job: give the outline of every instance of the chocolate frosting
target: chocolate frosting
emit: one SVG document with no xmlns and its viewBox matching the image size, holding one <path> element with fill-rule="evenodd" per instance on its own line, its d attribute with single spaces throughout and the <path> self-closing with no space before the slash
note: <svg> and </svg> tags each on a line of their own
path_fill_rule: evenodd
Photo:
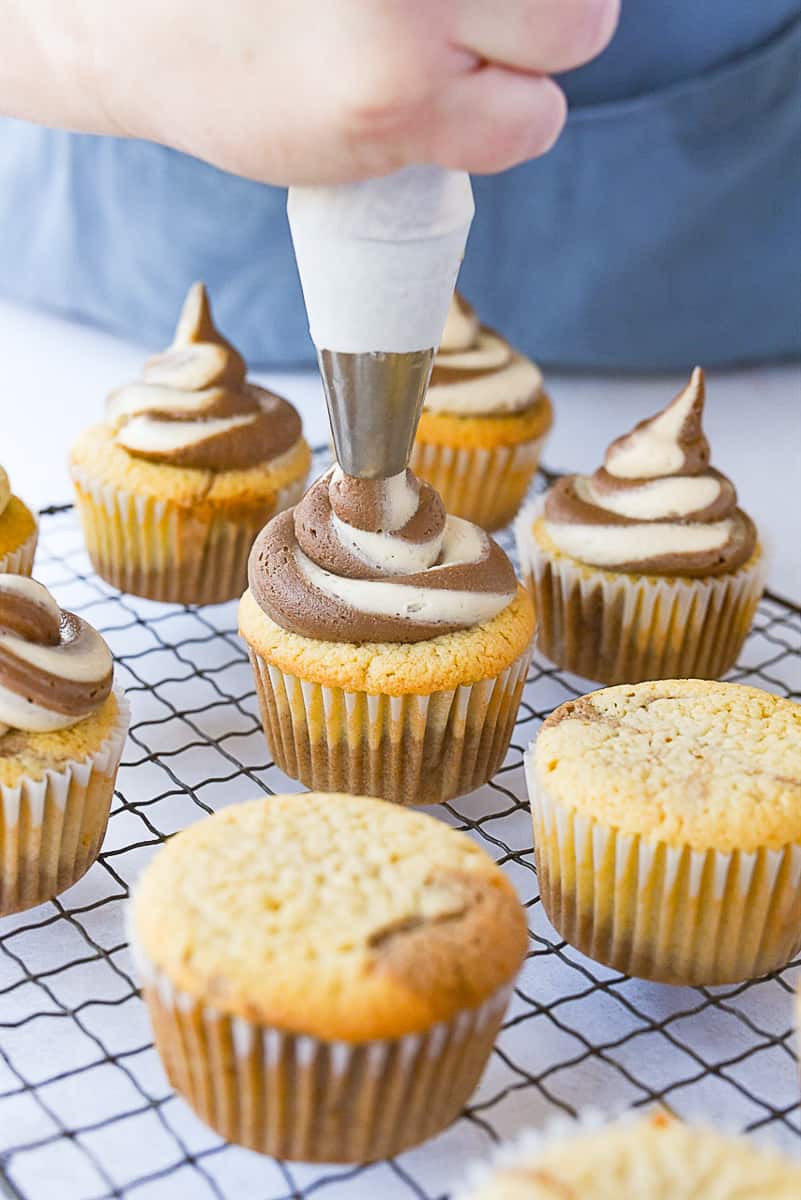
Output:
<svg viewBox="0 0 801 1200">
<path fill-rule="evenodd" d="M 249 584 L 256 601 L 272 620 L 291 632 L 316 639 L 343 642 L 415 642 L 468 627 L 490 619 L 513 600 L 517 586 L 512 565 L 501 549 L 484 531 L 466 521 L 446 516 L 439 495 L 408 471 L 388 480 L 362 480 L 344 475 L 337 466 L 318 479 L 297 507 L 273 518 L 256 539 L 249 560 Z"/>
<path fill-rule="evenodd" d="M 296 411 L 285 399 L 246 381 L 246 366 L 239 352 L 218 332 L 213 322 L 208 296 L 202 283 L 194 283 L 187 296 L 171 347 L 147 362 L 139 381 L 112 392 L 107 401 L 107 417 L 116 429 L 116 443 L 134 455 L 154 462 L 219 471 L 246 468 L 274 459 L 290 449 L 301 436 L 301 421 Z"/>
<path fill-rule="evenodd" d="M 111 656 L 103 639 L 90 625 L 74 614 L 60 609 L 44 586 L 26 577 L 0 575 L 0 732 L 8 727 L 35 732 L 44 732 L 68 727 L 97 710 L 111 691 L 113 670 Z"/>
<path fill-rule="evenodd" d="M 545 499 L 544 515 L 549 535 L 559 548 L 581 561 L 619 571 L 675 576 L 708 576 L 732 571 L 747 561 L 756 547 L 757 535 L 752 520 L 738 508 L 736 490 L 728 478 L 710 466 L 710 449 L 702 427 L 705 390 L 704 371 L 696 367 L 687 386 L 657 415 L 639 423 L 629 434 L 615 440 L 607 449 L 604 465 L 590 477 L 573 475 L 558 480 Z"/>
<path fill-rule="evenodd" d="M 424 407 L 427 411 L 466 416 L 497 415 L 520 412 L 532 407 L 542 395 L 542 376 L 536 365 L 513 349 L 506 340 L 490 328 L 481 325 L 474 311 L 461 295 L 455 293 L 440 346 L 435 359 Z"/>
</svg>

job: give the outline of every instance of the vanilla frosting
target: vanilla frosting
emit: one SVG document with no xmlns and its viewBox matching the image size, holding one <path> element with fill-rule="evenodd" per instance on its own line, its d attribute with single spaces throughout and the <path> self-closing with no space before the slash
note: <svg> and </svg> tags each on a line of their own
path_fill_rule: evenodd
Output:
<svg viewBox="0 0 801 1200">
<path fill-rule="evenodd" d="M 361 480 L 346 475 L 336 466 L 317 481 L 295 509 L 273 518 L 255 541 L 249 564 L 249 585 L 258 603 L 275 622 L 290 631 L 318 639 L 361 643 L 371 641 L 414 642 L 488 621 L 512 601 L 517 587 L 513 569 L 506 555 L 484 531 L 466 521 L 445 515 L 439 495 L 408 471 L 387 480 Z"/>
<path fill-rule="evenodd" d="M 443 412 L 464 416 L 498 415 L 520 412 L 532 407 L 541 396 L 543 383 L 541 372 L 533 362 L 513 349 L 505 339 L 480 323 L 472 307 L 457 293 L 453 298 L 438 352 L 436 356 L 424 407 L 428 412 Z"/>
<path fill-rule="evenodd" d="M 0 574 L 0 735 L 8 728 L 30 732 L 48 732 L 70 727 L 96 710 L 111 692 L 113 668 L 111 655 L 103 639 L 90 625 L 74 614 L 61 610 L 47 589 L 41 584 L 27 577 Z"/>
<path fill-rule="evenodd" d="M 0 465 L 0 517 L 4 513 L 11 498 L 11 491 L 9 479 L 7 473 L 4 468 Z"/>
<path fill-rule="evenodd" d="M 737 507 L 736 491 L 728 479 L 709 465 L 710 451 L 702 426 L 705 391 L 704 372 L 696 366 L 686 387 L 657 415 L 641 423 L 609 446 L 603 467 L 590 476 L 571 476 L 560 479 L 547 495 L 544 511 L 546 530 L 559 549 L 582 562 L 614 570 L 669 575 L 715 575 L 738 568 L 751 556 L 756 544 L 756 532 L 750 518 Z"/>
<path fill-rule="evenodd" d="M 189 290 L 171 347 L 145 364 L 141 379 L 112 393 L 107 402 L 107 417 L 116 429 L 115 442 L 134 456 L 177 466 L 216 470 L 245 468 L 277 458 L 296 443 L 301 434 L 300 420 L 294 408 L 283 398 L 247 382 L 245 363 L 234 347 L 216 330 L 204 286 L 197 282 Z"/>
</svg>

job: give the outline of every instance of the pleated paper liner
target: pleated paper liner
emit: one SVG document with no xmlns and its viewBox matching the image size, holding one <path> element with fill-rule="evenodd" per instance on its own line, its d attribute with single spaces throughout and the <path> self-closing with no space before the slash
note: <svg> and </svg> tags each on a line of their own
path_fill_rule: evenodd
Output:
<svg viewBox="0 0 801 1200">
<path fill-rule="evenodd" d="M 96 751 L 57 770 L 49 770 L 38 780 L 23 778 L 13 786 L 0 784 L 0 916 L 31 908 L 63 892 L 81 878 L 97 858 L 107 825 L 119 763 L 129 725 L 129 706 L 122 689 L 114 689 L 119 712 L 112 730 Z"/>
<path fill-rule="evenodd" d="M 488 530 L 497 530 L 510 522 L 518 511 L 538 466 L 545 435 L 514 445 L 489 448 L 460 448 L 421 441 L 419 436 L 413 448 L 410 464 L 413 471 L 439 492 L 447 512 L 475 523 Z"/>
<path fill-rule="evenodd" d="M 277 766 L 312 790 L 345 792 L 374 796 L 404 804 L 433 804 L 470 792 L 489 780 L 501 765 L 508 748 L 530 660 L 530 647 L 498 675 L 473 684 L 423 695 L 389 696 L 350 692 L 301 679 L 265 661 L 249 647 L 266 738 Z"/>
<path fill-rule="evenodd" d="M 587 956 L 626 974 L 672 984 L 698 986 L 731 983 L 761 976 L 783 967 L 801 948 L 801 845 L 789 844 L 778 849 L 761 848 L 753 852 L 694 850 L 625 833 L 572 810 L 549 794 L 528 752 L 526 759 L 526 773 L 533 816 L 535 855 L 541 898 L 549 919 L 561 936 Z"/>
<path fill-rule="evenodd" d="M 6 573 L 30 576 L 32 572 L 38 538 L 38 525 L 33 531 L 15 550 L 7 552 L 0 556 L 0 573 Z"/>
<path fill-rule="evenodd" d="M 764 587 L 764 557 L 759 546 L 746 564 L 730 574 L 700 578 L 641 576 L 612 572 L 587 566 L 564 555 L 550 555 L 538 543 L 531 529 L 543 512 L 541 499 L 523 508 L 515 525 L 522 574 L 533 595 L 537 617 L 537 648 L 561 668 L 608 685 L 668 678 L 719 679 L 734 665 L 750 628 Z"/>
<path fill-rule="evenodd" d="M 460 1011 L 454 1019 L 403 1037 L 355 1043 L 299 1035 L 217 1011 L 176 988 L 135 949 L 135 955 L 159 1053 L 170 1081 L 201 1119 L 225 1139 L 277 1158 L 310 1162 L 366 1162 L 392 1156 L 437 1134 L 458 1116 L 480 1079 L 505 1013 L 513 985 L 507 985 L 478 1008 Z"/>
<path fill-rule="evenodd" d="M 247 560 L 254 538 L 272 515 L 298 502 L 304 490 L 305 476 L 278 490 L 273 507 L 248 519 L 232 522 L 217 514 L 204 520 L 190 507 L 92 482 L 81 470 L 72 470 L 87 549 L 94 568 L 100 576 L 119 590 L 159 601 L 186 604 L 214 604 L 238 597 L 247 585 Z"/>
</svg>

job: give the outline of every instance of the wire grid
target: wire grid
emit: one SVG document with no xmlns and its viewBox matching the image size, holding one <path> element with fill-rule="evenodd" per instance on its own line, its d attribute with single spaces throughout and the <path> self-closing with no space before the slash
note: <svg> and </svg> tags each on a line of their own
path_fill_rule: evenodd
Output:
<svg viewBox="0 0 801 1200">
<path fill-rule="evenodd" d="M 485 1076 L 462 1117 L 439 1138 L 394 1160 L 362 1167 L 314 1167 L 271 1160 L 222 1142 L 170 1090 L 150 1038 L 124 935 L 123 910 L 131 886 L 154 850 L 171 834 L 219 807 L 263 793 L 300 789 L 269 761 L 247 656 L 236 635 L 236 605 L 180 609 L 119 594 L 92 573 L 71 508 L 43 512 L 37 574 L 65 607 L 84 615 L 103 632 L 117 659 L 117 674 L 132 702 L 133 717 L 103 852 L 84 880 L 48 904 L 0 922 L 0 1192 L 21 1200 L 96 1200 L 130 1196 L 140 1200 L 288 1200 L 299 1197 L 445 1200 L 467 1160 L 484 1156 L 494 1142 L 552 1117 L 594 1107 L 610 1111 L 662 1102 L 681 1115 L 701 1115 L 797 1150 L 801 1139 L 797 1066 L 792 1047 L 792 995 L 801 959 L 767 979 L 723 988 L 672 988 L 635 980 L 593 963 L 556 936 L 539 901 L 521 756 L 541 720 L 558 704 L 589 689 L 584 682 L 534 658 L 508 757 L 493 781 L 474 794 L 429 810 L 477 839 L 508 872 L 529 912 L 530 952 Z M 768 594 L 733 678 L 801 699 L 801 608 Z"/>
</svg>

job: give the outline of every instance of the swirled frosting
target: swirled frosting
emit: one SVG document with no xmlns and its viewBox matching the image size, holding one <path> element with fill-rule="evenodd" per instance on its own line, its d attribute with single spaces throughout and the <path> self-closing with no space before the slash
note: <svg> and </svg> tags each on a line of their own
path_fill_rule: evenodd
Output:
<svg viewBox="0 0 801 1200">
<path fill-rule="evenodd" d="M 6 509 L 11 498 L 11 489 L 8 475 L 4 468 L 0 465 L 0 516 L 2 516 Z"/>
<path fill-rule="evenodd" d="M 296 508 L 275 516 L 256 539 L 249 561 L 249 584 L 256 601 L 273 621 L 292 632 L 317 639 L 342 642 L 414 642 L 477 625 L 492 618 L 513 600 L 517 585 L 512 565 L 501 549 L 483 530 L 462 519 L 446 516 L 438 494 L 408 471 L 386 480 L 364 480 L 346 476 L 337 466 L 316 481 Z"/>
<path fill-rule="evenodd" d="M 113 670 L 111 655 L 102 637 L 80 617 L 60 609 L 48 590 L 41 584 L 27 577 L 0 574 L 0 734 L 8 727 L 34 733 L 68 728 L 97 710 L 111 691 Z"/>
<path fill-rule="evenodd" d="M 289 450 L 301 435 L 301 421 L 296 411 L 285 399 L 246 381 L 246 366 L 238 351 L 215 329 L 204 284 L 194 283 L 187 295 L 171 347 L 146 363 L 140 380 L 114 391 L 107 400 L 107 419 L 115 426 L 117 444 L 137 457 L 182 467 L 221 470 L 246 468 L 275 458 Z"/>
<path fill-rule="evenodd" d="M 661 413 L 642 422 L 608 447 L 603 467 L 590 476 L 575 475 L 560 479 L 546 496 L 544 512 L 547 533 L 562 551 L 585 563 L 618 571 L 666 575 L 701 576 L 725 573 L 743 564 L 754 552 L 757 536 L 752 520 L 738 508 L 735 487 L 723 474 L 709 466 L 710 449 L 702 427 L 705 387 L 703 370 L 696 366 L 687 385 Z"/>
<path fill-rule="evenodd" d="M 480 323 L 472 307 L 457 293 L 453 299 L 435 361 L 424 406 L 428 412 L 443 412 L 464 416 L 500 415 L 520 412 L 531 407 L 542 394 L 542 376 L 537 366 L 527 358 L 514 350 L 505 339 Z"/>
</svg>

